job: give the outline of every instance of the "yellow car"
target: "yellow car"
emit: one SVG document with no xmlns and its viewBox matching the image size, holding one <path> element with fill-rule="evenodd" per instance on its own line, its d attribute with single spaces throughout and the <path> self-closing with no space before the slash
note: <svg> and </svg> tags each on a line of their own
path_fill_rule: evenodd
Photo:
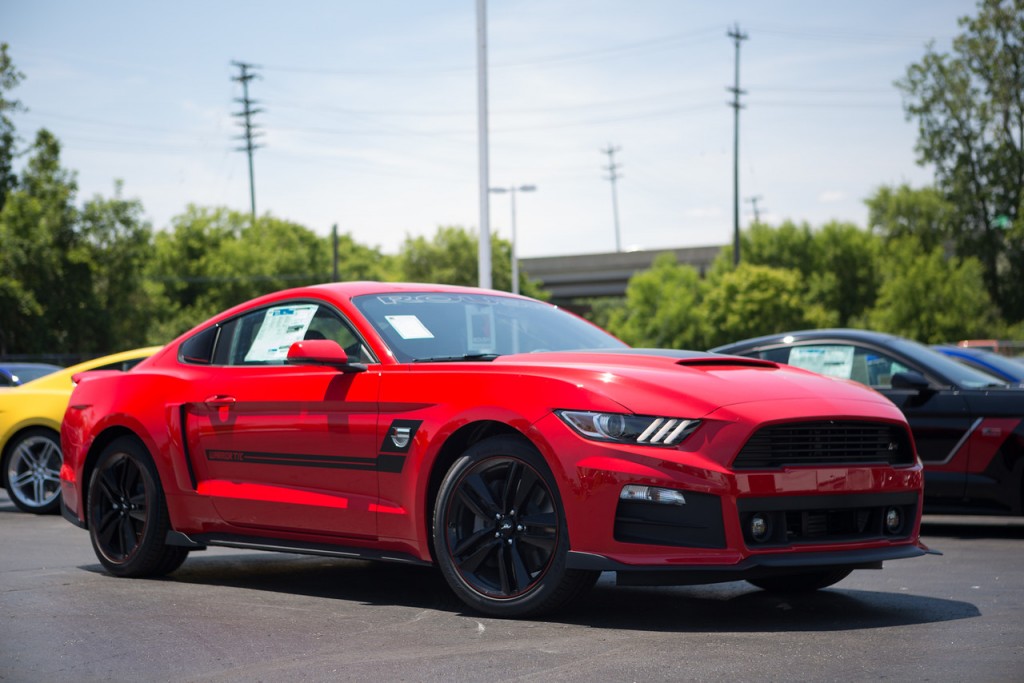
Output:
<svg viewBox="0 0 1024 683">
<path fill-rule="evenodd" d="M 16 387 L 0 387 L 0 486 L 6 489 L 13 503 L 23 511 L 44 514 L 57 511 L 60 503 L 60 489 L 59 474 L 62 462 L 59 433 L 62 419 L 74 385 L 72 378 L 75 374 L 89 370 L 127 370 L 159 350 L 160 345 L 127 351 L 95 359 L 53 372 Z"/>
</svg>

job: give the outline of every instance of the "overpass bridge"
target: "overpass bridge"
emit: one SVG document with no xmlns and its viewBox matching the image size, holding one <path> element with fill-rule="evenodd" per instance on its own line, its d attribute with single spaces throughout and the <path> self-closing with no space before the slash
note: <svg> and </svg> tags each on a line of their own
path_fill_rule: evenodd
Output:
<svg viewBox="0 0 1024 683">
<path fill-rule="evenodd" d="M 667 252 L 673 253 L 679 263 L 693 266 L 703 276 L 723 247 L 716 246 L 692 247 L 532 258 L 519 259 L 520 268 L 530 280 L 538 281 L 551 295 L 552 303 L 564 304 L 577 298 L 624 296 L 628 281 L 635 273 L 649 269 L 657 256 Z"/>
</svg>

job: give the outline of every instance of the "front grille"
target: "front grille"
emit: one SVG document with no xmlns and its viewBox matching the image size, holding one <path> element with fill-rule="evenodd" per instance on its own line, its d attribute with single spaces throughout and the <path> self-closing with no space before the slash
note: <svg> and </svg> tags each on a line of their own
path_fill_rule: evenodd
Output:
<svg viewBox="0 0 1024 683">
<path fill-rule="evenodd" d="M 770 469 L 788 466 L 815 465 L 849 465 L 872 464 L 907 465 L 914 463 L 913 449 L 906 430 L 894 425 L 880 423 L 845 421 L 819 421 L 768 426 L 757 431 L 748 441 L 734 460 L 733 467 L 737 469 Z"/>
</svg>

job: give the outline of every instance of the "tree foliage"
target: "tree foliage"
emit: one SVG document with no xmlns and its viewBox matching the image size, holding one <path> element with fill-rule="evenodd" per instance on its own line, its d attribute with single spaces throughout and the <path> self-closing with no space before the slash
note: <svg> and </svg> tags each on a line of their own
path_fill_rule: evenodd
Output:
<svg viewBox="0 0 1024 683">
<path fill-rule="evenodd" d="M 174 218 L 170 229 L 156 234 L 146 273 L 153 308 L 160 313 L 149 335 L 154 343 L 165 342 L 220 311 L 260 295 L 281 289 L 330 281 L 333 273 L 333 248 L 330 238 L 320 236 L 303 226 L 267 215 L 262 216 L 253 224 L 248 214 L 224 208 L 206 208 L 190 206 L 185 213 Z M 349 234 L 339 236 L 339 278 L 344 279 L 389 279 L 388 262 L 377 249 L 357 244 Z"/>
<path fill-rule="evenodd" d="M 693 267 L 679 264 L 672 252 L 657 256 L 650 269 L 637 274 L 630 279 L 623 304 L 611 312 L 607 322 L 607 330 L 633 346 L 694 349 L 703 347 L 703 331 L 699 307 L 702 291 L 699 275 Z"/>
<path fill-rule="evenodd" d="M 742 263 L 738 267 L 710 282 L 701 307 L 706 346 L 711 347 L 732 341 L 790 330 L 822 326 L 825 310 L 809 302 L 800 284 L 801 276 L 797 270 Z"/>
<path fill-rule="evenodd" d="M 869 210 L 868 229 L 888 241 L 910 236 L 915 237 L 926 251 L 930 251 L 938 246 L 943 246 L 956 236 L 957 210 L 935 187 L 914 188 L 904 184 L 897 187 L 881 186 L 865 202 Z"/>
<path fill-rule="evenodd" d="M 2 210 L 9 192 L 13 190 L 17 180 L 13 167 L 15 152 L 15 144 L 17 140 L 13 123 L 8 117 L 8 113 L 23 111 L 24 107 L 18 100 L 9 98 L 8 93 L 16 87 L 24 79 L 24 75 L 16 69 L 8 53 L 8 43 L 0 43 L 0 210 Z"/>
<path fill-rule="evenodd" d="M 440 226 L 431 240 L 422 236 L 406 237 L 396 261 L 396 269 L 399 279 L 404 281 L 438 283 L 468 286 L 476 286 L 479 281 L 478 237 L 466 229 L 456 226 Z M 505 291 L 511 291 L 511 243 L 499 237 L 491 235 L 492 288 Z M 524 295 L 544 298 L 539 287 L 525 276 L 521 269 L 519 275 L 519 289 Z"/>
<path fill-rule="evenodd" d="M 952 340 L 990 336 L 995 327 L 996 311 L 983 285 L 982 267 L 977 259 L 947 259 L 940 246 L 926 252 L 917 238 L 912 236 L 893 240 L 881 262 L 883 277 L 876 306 L 867 315 L 867 327 L 912 338 L 925 343 L 940 343 Z"/>
<path fill-rule="evenodd" d="M 934 165 L 937 187 L 957 210 L 957 219 L 952 223 L 959 254 L 980 259 L 989 293 L 1011 321 L 1024 319 L 1024 230 L 1021 219 L 1024 184 L 1024 0 L 979 0 L 977 16 L 960 19 L 962 33 L 954 40 L 951 54 L 938 53 L 931 45 L 921 61 L 910 66 L 905 77 L 896 84 L 903 94 L 906 116 L 918 123 L 917 155 L 920 163 Z"/>
</svg>

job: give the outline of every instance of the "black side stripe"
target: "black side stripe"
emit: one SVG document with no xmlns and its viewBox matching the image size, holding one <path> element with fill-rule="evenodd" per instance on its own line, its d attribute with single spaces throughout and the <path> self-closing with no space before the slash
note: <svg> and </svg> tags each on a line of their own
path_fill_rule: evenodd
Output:
<svg viewBox="0 0 1024 683">
<path fill-rule="evenodd" d="M 397 473 L 404 467 L 405 456 L 387 455 L 380 455 L 374 458 L 365 458 L 342 456 L 255 452 L 244 451 L 206 450 L 206 456 L 208 461 L 271 465 L 326 468 Z"/>
</svg>

